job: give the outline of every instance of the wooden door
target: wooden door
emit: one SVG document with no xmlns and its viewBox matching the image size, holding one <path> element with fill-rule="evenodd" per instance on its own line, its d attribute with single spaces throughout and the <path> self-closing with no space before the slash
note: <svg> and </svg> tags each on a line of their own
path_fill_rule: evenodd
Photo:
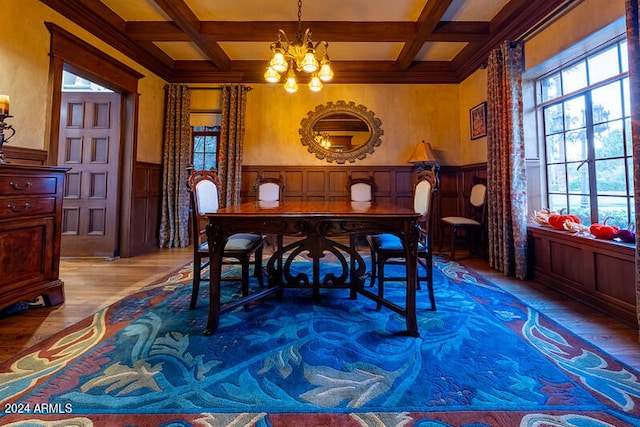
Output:
<svg viewBox="0 0 640 427">
<path fill-rule="evenodd" d="M 119 191 L 118 186 L 120 139 L 120 95 L 116 93 L 85 93 L 63 92 L 61 106 L 59 151 L 58 149 L 58 165 L 70 168 L 65 177 L 62 223 L 62 238 L 61 255 L 69 257 L 99 256 L 112 257 L 118 255 L 118 226 L 119 220 L 118 209 Z"/>
</svg>

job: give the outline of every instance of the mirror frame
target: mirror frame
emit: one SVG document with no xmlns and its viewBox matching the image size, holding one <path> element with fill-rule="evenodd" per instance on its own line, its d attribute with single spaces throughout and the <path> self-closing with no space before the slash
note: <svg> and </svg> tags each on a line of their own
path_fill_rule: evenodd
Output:
<svg viewBox="0 0 640 427">
<path fill-rule="evenodd" d="M 346 161 L 353 162 L 359 159 L 364 159 L 368 154 L 373 153 L 376 147 L 382 144 L 380 137 L 384 133 L 381 127 L 381 120 L 375 117 L 375 114 L 362 105 L 357 105 L 353 102 L 348 103 L 340 99 L 337 103 L 329 102 L 325 105 L 318 105 L 313 111 L 309 111 L 306 118 L 302 118 L 300 132 L 302 145 L 307 146 L 308 151 L 315 154 L 318 159 L 324 159 L 330 163 L 334 161 L 343 165 Z M 347 113 L 356 116 L 368 125 L 370 132 L 370 136 L 367 142 L 360 146 L 352 150 L 348 151 L 336 152 L 322 147 L 315 141 L 313 129 L 315 123 L 333 113 Z"/>
</svg>

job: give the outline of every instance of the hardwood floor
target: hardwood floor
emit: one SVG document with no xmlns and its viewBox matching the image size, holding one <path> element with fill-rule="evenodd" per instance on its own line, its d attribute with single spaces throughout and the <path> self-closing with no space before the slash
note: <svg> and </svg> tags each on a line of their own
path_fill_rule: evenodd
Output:
<svg viewBox="0 0 640 427">
<path fill-rule="evenodd" d="M 598 347 L 634 368 L 640 371 L 640 346 L 638 330 L 626 324 L 543 285 L 535 281 L 522 281 L 506 278 L 502 273 L 490 268 L 487 262 L 480 258 L 465 258 L 463 254 L 458 261 L 472 268 L 491 281 L 509 292 L 532 307 Z"/>
<path fill-rule="evenodd" d="M 159 249 L 151 253 L 131 258 L 108 260 L 99 258 L 79 259 L 65 259 L 61 261 L 60 277 L 65 283 L 66 300 L 64 304 L 54 307 L 33 308 L 19 314 L 0 319 L 0 361 L 4 361 L 19 352 L 32 346 L 62 329 L 82 319 L 188 263 L 192 258 L 192 248 L 177 249 Z M 510 292 L 534 308 L 562 324 L 567 328 L 636 369 L 640 370 L 640 345 L 638 341 L 638 330 L 627 325 L 532 281 L 519 281 L 506 278 L 499 272 L 493 270 L 480 258 L 465 257 L 465 252 L 459 252 L 460 261 Z"/>
<path fill-rule="evenodd" d="M 181 267 L 192 260 L 194 251 L 190 248 L 162 249 L 137 257 L 109 260 L 102 258 L 69 258 L 61 260 L 60 271 L 60 279 L 64 282 L 66 302 L 58 306 L 32 308 L 16 315 L 0 319 L 0 358 L 2 362 L 17 353 L 32 346 L 59 331 L 91 315 L 100 309 L 109 305 Z"/>
</svg>

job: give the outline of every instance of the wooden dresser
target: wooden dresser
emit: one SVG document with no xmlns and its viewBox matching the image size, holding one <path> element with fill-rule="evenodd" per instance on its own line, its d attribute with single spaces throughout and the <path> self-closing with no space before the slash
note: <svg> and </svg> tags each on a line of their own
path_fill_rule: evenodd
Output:
<svg viewBox="0 0 640 427">
<path fill-rule="evenodd" d="M 57 305 L 64 301 L 63 283 L 59 278 L 60 243 L 61 239 L 60 230 L 62 210 L 64 174 L 68 169 L 47 167 L 7 164 L 0 164 L 0 309 L 21 301 L 34 301 L 41 295 L 46 305 Z"/>
</svg>

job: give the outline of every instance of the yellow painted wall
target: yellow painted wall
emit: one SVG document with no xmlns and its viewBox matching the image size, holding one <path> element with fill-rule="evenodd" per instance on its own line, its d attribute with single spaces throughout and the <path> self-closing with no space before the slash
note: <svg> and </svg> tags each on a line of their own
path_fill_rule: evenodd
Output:
<svg viewBox="0 0 640 427">
<path fill-rule="evenodd" d="M 625 0 L 583 0 L 549 25 L 543 28 L 525 43 L 525 71 L 535 67 L 568 49 L 588 36 L 625 15 Z"/>
<path fill-rule="evenodd" d="M 159 163 L 162 157 L 161 152 L 163 108 L 164 98 L 164 81 L 61 16 L 37 0 L 3 1 L 0 23 L 3 39 L 0 43 L 0 93 L 9 95 L 11 99 L 11 113 L 14 117 L 8 120 L 16 130 L 16 135 L 6 144 L 37 149 L 47 149 L 48 141 L 45 140 L 49 121 L 48 112 L 48 93 L 49 53 L 50 35 L 44 24 L 45 21 L 52 22 L 67 30 L 116 59 L 144 75 L 139 84 L 140 100 L 138 138 L 138 160 Z"/>
<path fill-rule="evenodd" d="M 318 159 L 301 144 L 299 132 L 301 120 L 317 106 L 340 100 L 361 104 L 374 113 L 376 118 L 381 120 L 383 129 L 382 144 L 363 160 L 358 160 L 356 165 L 406 165 L 417 143 L 423 140 L 430 142 L 437 155 L 442 155 L 441 164 L 454 164 L 457 160 L 452 149 L 459 145 L 458 119 L 459 85 L 350 85 L 328 84 L 319 92 L 313 94 L 303 85 L 296 94 L 288 94 L 280 84 L 254 84 L 247 96 L 247 114 L 243 163 L 249 165 L 324 165 L 327 161 Z"/>
<path fill-rule="evenodd" d="M 486 69 L 479 69 L 460 84 L 460 109 L 459 113 L 460 117 L 459 123 L 460 133 L 459 160 L 455 165 L 464 165 L 487 162 L 487 137 L 482 137 L 471 141 L 470 128 L 470 109 L 487 100 L 487 73 Z"/>
</svg>

